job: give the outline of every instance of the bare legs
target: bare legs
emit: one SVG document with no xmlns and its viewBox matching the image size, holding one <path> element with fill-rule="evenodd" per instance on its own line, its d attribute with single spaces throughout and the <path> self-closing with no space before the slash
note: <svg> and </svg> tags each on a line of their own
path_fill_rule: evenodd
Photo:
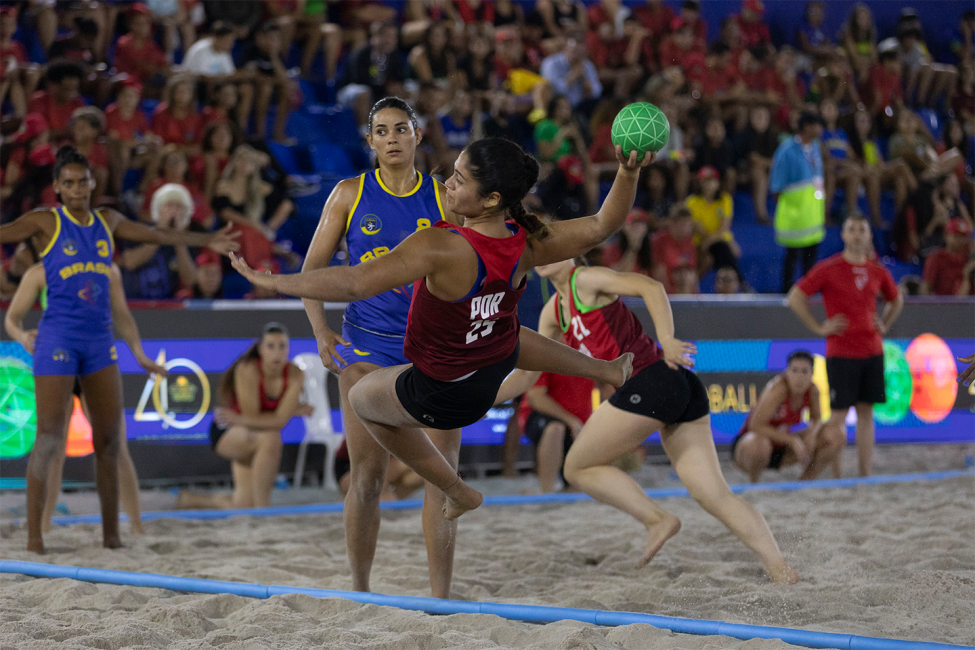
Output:
<svg viewBox="0 0 975 650">
<path fill-rule="evenodd" d="M 42 533 L 43 510 L 46 499 L 47 481 L 48 473 L 52 463 L 64 447 L 64 440 L 72 399 L 72 389 L 75 380 L 75 376 L 35 376 L 35 396 L 37 404 L 46 404 L 48 408 L 38 409 L 36 438 L 34 447 L 29 456 L 27 468 L 27 494 L 28 550 L 40 553 L 44 552 Z"/>
<path fill-rule="evenodd" d="M 804 468 L 800 480 L 812 480 L 818 477 L 826 467 L 832 464 L 839 457 L 845 444 L 845 436 L 843 430 L 830 426 L 823 426 L 814 437 L 809 429 L 799 434 L 803 442 L 813 455 L 808 466 Z M 748 431 L 740 440 L 735 449 L 734 463 L 748 474 L 751 482 L 756 484 L 760 479 L 762 472 L 767 468 L 775 447 L 768 437 Z M 781 467 L 797 464 L 798 459 L 792 449 L 786 449 L 781 461 Z"/>
<path fill-rule="evenodd" d="M 608 464 L 617 456 L 634 448 L 654 430 L 660 429 L 663 446 L 682 482 L 696 501 L 708 512 L 720 520 L 744 543 L 758 555 L 772 580 L 781 583 L 793 583 L 798 580 L 798 574 L 786 564 L 764 519 L 751 505 L 731 493 L 720 470 L 711 432 L 709 415 L 692 422 L 661 428 L 662 422 L 620 410 L 608 404 L 603 404 L 584 426 L 569 452 L 565 465 L 566 479 L 594 498 L 628 513 L 646 526 L 648 534 L 647 546 L 641 564 L 649 562 L 666 541 L 680 530 L 680 522 L 649 499 L 634 479 Z"/>
<path fill-rule="evenodd" d="M 270 505 L 271 494 L 280 463 L 281 454 L 283 446 L 279 430 L 254 430 L 236 424 L 228 429 L 217 444 L 216 451 L 219 455 L 232 461 L 232 471 L 234 482 L 234 491 L 230 506 L 235 508 L 266 507 Z"/>
<path fill-rule="evenodd" d="M 857 417 L 856 432 L 856 439 L 859 475 L 863 477 L 871 475 L 873 450 L 875 442 L 875 426 L 873 418 L 873 404 L 862 402 L 855 405 Z M 844 447 L 846 439 L 846 419 L 848 408 L 832 410 L 830 420 L 823 426 L 824 430 L 828 428 L 833 430 L 834 439 L 838 444 L 841 440 Z M 834 462 L 834 477 L 839 478 L 839 465 Z"/>
<path fill-rule="evenodd" d="M 560 421 L 552 420 L 543 430 L 536 452 L 536 470 L 538 475 L 540 491 L 544 493 L 553 493 L 564 459 L 564 452 L 565 438 L 571 434 L 565 424 Z"/>
</svg>

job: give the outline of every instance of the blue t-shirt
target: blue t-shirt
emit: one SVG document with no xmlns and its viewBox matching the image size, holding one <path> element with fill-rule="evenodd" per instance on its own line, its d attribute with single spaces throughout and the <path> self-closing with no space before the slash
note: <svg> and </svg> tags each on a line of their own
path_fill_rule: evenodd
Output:
<svg viewBox="0 0 975 650">
<path fill-rule="evenodd" d="M 840 128 L 830 130 L 825 128 L 823 131 L 822 139 L 831 157 L 835 159 L 847 159 L 850 146 L 850 142 L 844 130 Z"/>
</svg>

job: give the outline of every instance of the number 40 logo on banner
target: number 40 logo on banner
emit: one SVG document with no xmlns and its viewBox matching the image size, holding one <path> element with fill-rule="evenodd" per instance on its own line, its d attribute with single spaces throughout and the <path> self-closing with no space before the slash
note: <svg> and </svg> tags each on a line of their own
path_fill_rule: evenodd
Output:
<svg viewBox="0 0 975 650">
<path fill-rule="evenodd" d="M 177 358 L 166 361 L 165 349 L 161 349 L 155 362 L 168 370 L 168 377 L 161 377 L 154 374 L 149 377 L 143 390 L 134 415 L 135 421 L 146 422 L 162 421 L 162 428 L 188 429 L 198 424 L 208 412 L 211 399 L 211 391 L 208 378 L 200 366 L 191 360 L 184 358 Z M 190 372 L 173 372 L 174 369 L 184 369 Z"/>
</svg>

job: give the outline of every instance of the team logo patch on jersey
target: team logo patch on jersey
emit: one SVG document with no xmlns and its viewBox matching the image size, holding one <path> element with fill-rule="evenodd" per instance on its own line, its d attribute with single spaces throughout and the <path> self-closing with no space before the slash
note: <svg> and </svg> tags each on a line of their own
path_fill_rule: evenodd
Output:
<svg viewBox="0 0 975 650">
<path fill-rule="evenodd" d="M 76 243 L 73 239 L 69 239 L 64 242 L 62 248 L 64 254 L 71 256 L 77 254 L 78 250 Z"/>
<path fill-rule="evenodd" d="M 79 290 L 78 295 L 81 299 L 90 304 L 95 304 L 96 301 L 101 292 L 101 288 L 91 280 L 89 280 L 83 289 Z"/>
<path fill-rule="evenodd" d="M 52 357 L 53 361 L 58 362 L 69 362 L 70 358 L 69 352 L 61 348 L 57 348 L 52 352 Z"/>
<path fill-rule="evenodd" d="M 363 217 L 361 221 L 360 229 L 364 234 L 371 235 L 377 234 L 381 230 L 382 226 L 381 220 L 378 216 L 370 214 Z"/>
</svg>

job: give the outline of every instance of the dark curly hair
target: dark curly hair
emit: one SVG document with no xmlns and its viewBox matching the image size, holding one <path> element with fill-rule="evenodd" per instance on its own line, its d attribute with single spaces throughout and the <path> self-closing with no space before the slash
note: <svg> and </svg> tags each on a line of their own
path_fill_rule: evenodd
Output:
<svg viewBox="0 0 975 650">
<path fill-rule="evenodd" d="M 87 158 L 71 145 L 64 145 L 57 151 L 56 160 L 53 169 L 53 179 L 58 180 L 60 173 L 64 167 L 75 164 L 80 165 L 86 169 L 90 169 L 89 163 Z"/>
</svg>

